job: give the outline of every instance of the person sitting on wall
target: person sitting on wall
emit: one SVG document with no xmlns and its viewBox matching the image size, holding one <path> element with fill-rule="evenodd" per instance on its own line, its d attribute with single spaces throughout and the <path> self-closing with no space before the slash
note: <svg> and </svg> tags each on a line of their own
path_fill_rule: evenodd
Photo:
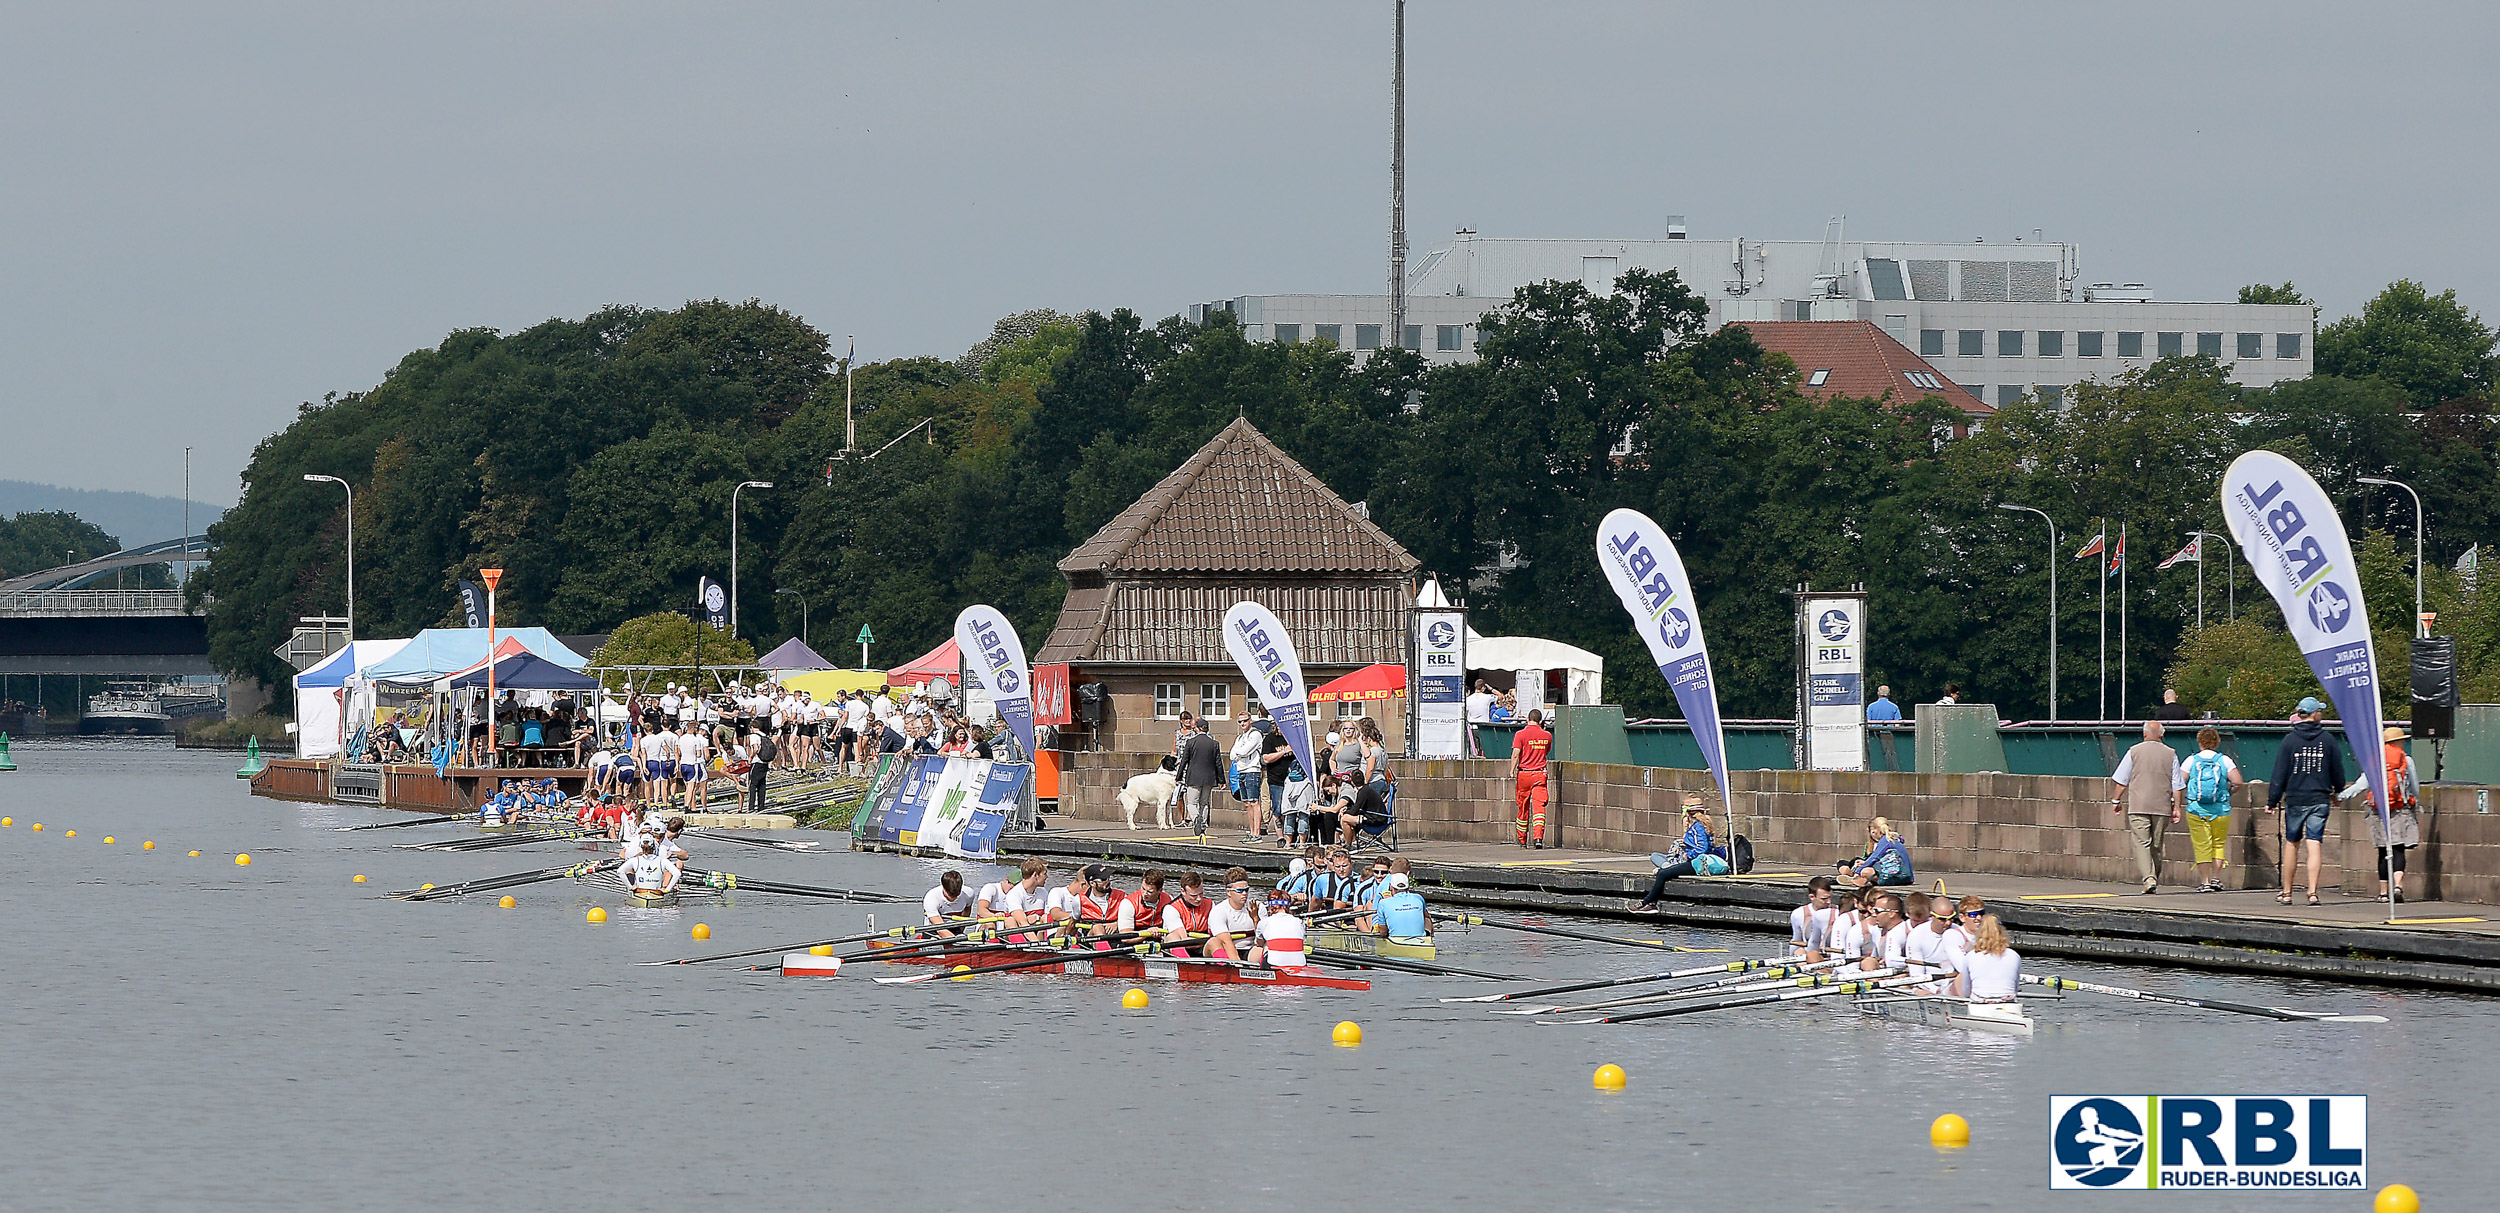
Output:
<svg viewBox="0 0 2500 1213">
<path fill-rule="evenodd" d="M 1725 875 L 1730 871 L 1726 845 L 1718 836 L 1703 798 L 1697 794 L 1687 794 L 1684 800 L 1685 833 L 1670 852 L 1652 854 L 1656 870 L 1646 896 L 1634 905 L 1635 910 L 1655 909 L 1668 881 L 1682 876 L 1701 875 Z"/>
<path fill-rule="evenodd" d="M 1904 842 L 1887 818 L 1878 816 L 1870 822 L 1868 834 L 1871 849 L 1865 854 L 1836 865 L 1840 872 L 1859 887 L 1909 885 L 1915 882 L 1913 867 Z"/>
</svg>

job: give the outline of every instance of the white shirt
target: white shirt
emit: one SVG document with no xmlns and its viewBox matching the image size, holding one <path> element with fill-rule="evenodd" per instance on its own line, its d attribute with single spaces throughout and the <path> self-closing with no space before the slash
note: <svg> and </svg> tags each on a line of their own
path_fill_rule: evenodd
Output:
<svg viewBox="0 0 2500 1213">
<path fill-rule="evenodd" d="M 1938 973 L 1957 970 L 1956 955 L 1961 949 L 1962 934 L 1957 928 L 1951 928 L 1940 934 L 1927 925 L 1909 930 L 1905 939 L 1903 953 L 1906 959 L 1924 970 Z"/>
<path fill-rule="evenodd" d="M 677 757 L 679 762 L 686 765 L 702 765 L 706 743 L 699 733 L 687 733 L 679 736 L 677 747 Z"/>
<path fill-rule="evenodd" d="M 1863 955 L 1864 922 L 1861 915 L 1854 910 L 1845 914 L 1836 912 L 1826 925 L 1827 947 L 1823 950 L 1850 959 L 1856 959 Z"/>
<path fill-rule="evenodd" d="M 895 712 L 891 699 L 886 696 L 880 695 L 874 697 L 869 704 L 871 712 L 876 720 L 883 722 L 890 720 Z"/>
<path fill-rule="evenodd" d="M 845 727 L 857 731 L 863 730 L 869 717 L 870 709 L 864 701 L 854 699 L 846 703 L 842 709 Z"/>
<path fill-rule="evenodd" d="M 641 854 L 626 861 L 624 867 L 629 885 L 636 890 L 656 891 L 663 887 L 668 865 L 656 854 Z"/>
<path fill-rule="evenodd" d="M 1904 923 L 1879 932 L 1870 925 L 1866 929 L 1864 953 L 1875 958 L 1879 968 L 1894 968 L 1903 966 L 1908 926 Z"/>
<path fill-rule="evenodd" d="M 662 696 L 659 701 L 659 707 L 663 714 L 674 717 L 683 701 L 681 697 L 672 691 Z"/>
<path fill-rule="evenodd" d="M 1208 918 L 1208 932 L 1211 937 L 1236 932 L 1246 935 L 1256 934 L 1257 920 L 1248 908 L 1234 909 L 1228 897 L 1214 903 Z M 1242 941 L 1237 939 L 1236 946 L 1240 946 Z"/>
<path fill-rule="evenodd" d="M 1072 919 L 1078 916 L 1081 908 L 1081 895 L 1071 886 L 1062 886 L 1049 889 L 1045 902 L 1045 912 L 1059 914 Z"/>
<path fill-rule="evenodd" d="M 975 905 L 975 895 L 970 892 L 961 892 L 951 898 L 947 897 L 942 885 L 931 889 L 923 898 L 924 912 L 930 919 L 967 914 Z"/>
<path fill-rule="evenodd" d="M 1016 911 L 1031 915 L 1040 913 L 1048 904 L 1049 892 L 1042 890 L 1025 890 L 1020 881 L 1007 881 L 985 887 L 981 896 L 988 902 L 991 914 L 1002 915 Z"/>
<path fill-rule="evenodd" d="M 1305 926 L 1302 920 L 1288 912 L 1272 910 L 1257 922 L 1256 931 L 1260 946 L 1267 948 L 1266 963 L 1274 967 L 1294 967 L 1306 964 L 1305 943 Z"/>
<path fill-rule="evenodd" d="M 675 759 L 673 741 L 675 734 L 664 730 L 660 732 L 646 735 L 640 745 L 646 761 L 671 762 Z"/>
<path fill-rule="evenodd" d="M 1472 723 L 1489 723 L 1491 720 L 1490 711 L 1497 699 L 1492 693 L 1485 691 L 1478 691 L 1467 696 L 1465 701 L 1466 719 Z"/>
<path fill-rule="evenodd" d="M 1831 927 L 1831 920 L 1835 912 L 1830 906 L 1818 910 L 1809 905 L 1802 905 L 1791 911 L 1792 946 L 1806 950 L 1824 950 Z"/>
<path fill-rule="evenodd" d="M 2020 954 L 2009 947 L 2001 955 L 1972 951 L 1963 954 L 1961 972 L 1967 981 L 1966 996 L 1974 1000 L 2005 1000 L 2015 996 L 2020 980 Z"/>
<path fill-rule="evenodd" d="M 610 750 L 603 748 L 594 752 L 589 763 L 593 769 L 597 768 L 612 765 L 615 757 Z"/>
</svg>

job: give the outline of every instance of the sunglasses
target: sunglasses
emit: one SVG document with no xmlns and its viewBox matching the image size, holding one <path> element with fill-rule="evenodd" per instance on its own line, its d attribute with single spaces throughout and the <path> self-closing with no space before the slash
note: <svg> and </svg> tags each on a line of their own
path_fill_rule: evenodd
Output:
<svg viewBox="0 0 2500 1213">
<path fill-rule="evenodd" d="M 1985 909 L 1961 911 L 1960 916 L 1964 918 L 1983 918 L 1986 913 Z"/>
<path fill-rule="evenodd" d="M 1226 893 L 1233 893 L 1246 894 L 1251 891 L 1248 886 L 1231 886 L 1226 889 Z"/>
</svg>

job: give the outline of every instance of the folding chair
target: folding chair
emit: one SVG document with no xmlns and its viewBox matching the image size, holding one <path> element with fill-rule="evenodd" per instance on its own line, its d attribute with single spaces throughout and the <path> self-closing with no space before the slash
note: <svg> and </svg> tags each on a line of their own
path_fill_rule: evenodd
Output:
<svg viewBox="0 0 2500 1213">
<path fill-rule="evenodd" d="M 1351 854 L 1361 851 L 1367 839 L 1373 845 L 1384 851 L 1394 853 L 1399 850 L 1396 832 L 1395 802 L 1395 789 L 1393 785 L 1390 795 L 1382 800 L 1383 814 L 1381 820 L 1374 822 L 1367 820 L 1346 842 L 1347 852 Z"/>
</svg>

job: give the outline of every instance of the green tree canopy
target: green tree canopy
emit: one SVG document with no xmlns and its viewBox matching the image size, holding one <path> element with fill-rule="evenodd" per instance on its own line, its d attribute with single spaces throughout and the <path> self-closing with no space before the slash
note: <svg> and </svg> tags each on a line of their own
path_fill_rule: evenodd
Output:
<svg viewBox="0 0 2500 1213">
<path fill-rule="evenodd" d="M 2495 382 L 2500 382 L 2500 355 L 2495 355 L 2496 332 L 2459 301 L 2453 288 L 2432 296 L 2423 285 L 2408 279 L 2396 282 L 2366 304 L 2359 315 L 2345 317 L 2323 328 L 2317 336 L 2316 365 L 2319 375 L 2383 382 L 2406 394 L 2420 409 L 2467 398 L 2491 402 Z"/>
<path fill-rule="evenodd" d="M 678 613 L 661 612 L 633 618 L 618 625 L 603 646 L 590 656 L 593 668 L 601 674 L 602 684 L 613 690 L 627 690 L 630 682 L 616 667 L 670 667 L 656 676 L 660 680 L 710 687 L 709 676 L 699 676 L 698 671 L 753 664 L 758 656 L 750 642 Z M 653 681 L 646 676 L 630 684 L 636 690 Z"/>
</svg>

